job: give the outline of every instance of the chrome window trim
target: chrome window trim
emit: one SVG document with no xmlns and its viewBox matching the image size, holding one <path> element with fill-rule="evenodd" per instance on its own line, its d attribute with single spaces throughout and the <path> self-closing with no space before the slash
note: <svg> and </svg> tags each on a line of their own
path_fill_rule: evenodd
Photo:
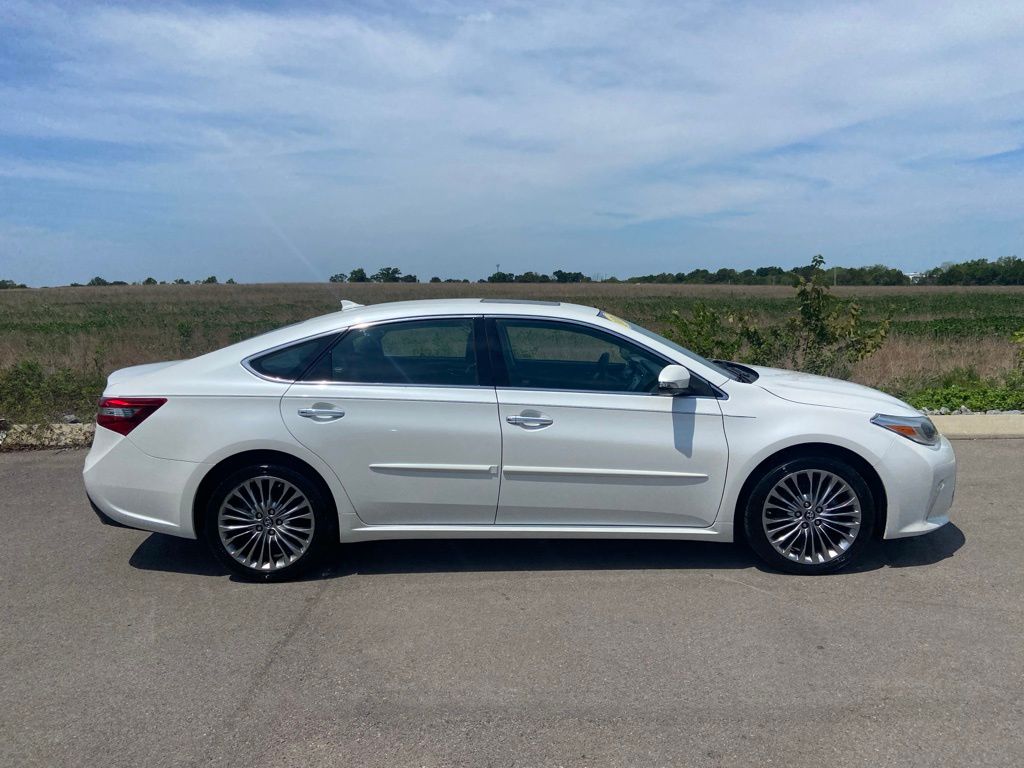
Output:
<svg viewBox="0 0 1024 768">
<path fill-rule="evenodd" d="M 709 387 L 715 391 L 715 395 L 703 395 L 682 393 L 670 395 L 653 392 L 627 392 L 603 390 L 591 390 L 544 388 L 507 387 L 501 386 L 494 388 L 505 392 L 535 392 L 598 395 L 616 395 L 638 397 L 654 397 L 665 398 L 669 397 L 695 399 L 704 399 L 725 400 L 729 399 L 729 395 L 709 382 L 706 382 Z"/>
<path fill-rule="evenodd" d="M 486 304 L 502 304 L 521 305 L 544 306 L 559 306 L 563 303 L 558 301 L 523 299 L 510 299 L 488 298 L 482 298 L 479 303 Z"/>
</svg>

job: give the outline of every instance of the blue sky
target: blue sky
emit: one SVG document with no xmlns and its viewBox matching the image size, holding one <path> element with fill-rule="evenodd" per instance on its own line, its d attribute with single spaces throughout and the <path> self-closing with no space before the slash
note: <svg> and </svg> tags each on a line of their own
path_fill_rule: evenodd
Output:
<svg viewBox="0 0 1024 768">
<path fill-rule="evenodd" d="M 603 275 L 806 263 L 818 251 L 837 264 L 887 263 L 910 270 L 953 260 L 1024 253 L 1024 14 L 1015 3 L 629 2 L 531 3 L 53 3 L 4 0 L 0 5 L 0 276 L 36 285 L 88 280 L 228 276 L 247 281 L 322 280 L 336 271 L 394 265 L 421 276 L 483 276 L 494 270 L 567 269 Z"/>
</svg>

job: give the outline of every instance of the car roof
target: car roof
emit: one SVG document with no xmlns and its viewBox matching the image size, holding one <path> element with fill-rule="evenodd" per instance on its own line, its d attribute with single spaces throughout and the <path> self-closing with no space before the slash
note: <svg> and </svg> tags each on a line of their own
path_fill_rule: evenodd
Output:
<svg viewBox="0 0 1024 768">
<path fill-rule="evenodd" d="M 593 319 L 600 312 L 596 308 L 562 302 L 487 298 L 446 299 L 400 301 L 354 307 L 314 318 L 289 328 L 296 337 L 320 333 L 367 323 L 399 319 L 445 315 L 519 315 L 581 319 Z"/>
</svg>

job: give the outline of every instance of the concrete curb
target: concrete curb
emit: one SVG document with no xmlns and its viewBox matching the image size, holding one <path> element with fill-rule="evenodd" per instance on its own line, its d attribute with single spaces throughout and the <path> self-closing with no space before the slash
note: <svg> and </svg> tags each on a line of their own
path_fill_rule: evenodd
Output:
<svg viewBox="0 0 1024 768">
<path fill-rule="evenodd" d="M 6 429 L 0 428 L 0 450 L 26 450 L 76 448 L 88 448 L 92 441 L 95 424 L 78 424 L 11 425 Z M 991 439 L 1024 438 L 1024 414 L 973 414 L 969 415 L 932 415 L 931 419 L 942 434 L 949 439 Z"/>
<path fill-rule="evenodd" d="M 966 414 L 962 415 L 933 415 L 929 417 L 941 433 L 950 439 L 1013 438 L 1024 438 L 1024 414 Z"/>
</svg>

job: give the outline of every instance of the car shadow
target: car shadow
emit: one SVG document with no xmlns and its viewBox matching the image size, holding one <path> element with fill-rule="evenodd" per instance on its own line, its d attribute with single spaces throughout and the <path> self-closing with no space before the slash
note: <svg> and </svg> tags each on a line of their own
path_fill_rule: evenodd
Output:
<svg viewBox="0 0 1024 768">
<path fill-rule="evenodd" d="M 378 541 L 344 545 L 327 564 L 305 578 L 309 580 L 338 578 L 350 575 L 467 572 L 587 570 L 643 570 L 647 569 L 710 570 L 769 569 L 743 545 L 687 541 L 643 540 L 527 539 L 518 540 L 449 539 Z M 873 542 L 857 564 L 841 571 L 840 575 L 881 569 L 928 566 L 953 556 L 966 542 L 963 532 L 952 523 L 929 535 L 906 539 Z M 201 542 L 153 533 L 138 546 L 128 564 L 141 570 L 170 572 L 200 576 L 224 576 L 228 574 Z"/>
</svg>

